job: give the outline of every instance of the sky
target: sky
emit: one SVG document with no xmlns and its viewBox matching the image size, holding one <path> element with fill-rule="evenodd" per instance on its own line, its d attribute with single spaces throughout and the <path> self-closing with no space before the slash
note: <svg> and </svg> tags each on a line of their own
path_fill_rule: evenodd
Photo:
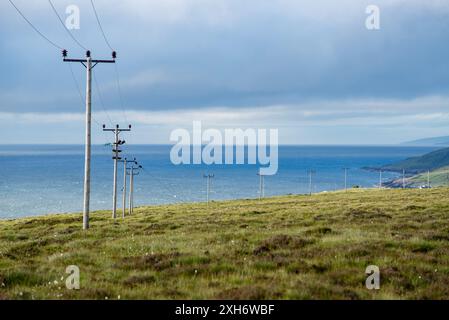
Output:
<svg viewBox="0 0 449 320">
<path fill-rule="evenodd" d="M 280 144 L 391 144 L 428 137 L 449 135 L 449 0 L 244 0 L 94 0 L 106 37 L 118 56 L 116 66 L 105 64 L 94 67 L 93 96 L 93 143 L 105 143 L 113 139 L 112 134 L 102 132 L 101 125 L 133 124 L 133 132 L 126 137 L 128 142 L 147 144 L 169 143 L 170 131 L 180 128 L 191 130 L 193 121 L 202 121 L 203 128 L 271 128 L 278 129 Z M 63 63 L 60 50 L 41 38 L 21 17 L 7 0 L 0 2 L 0 113 L 2 144 L 68 143 L 81 144 L 84 140 L 84 101 L 86 72 L 82 64 Z M 67 49 L 71 58 L 84 58 L 85 52 L 71 38 L 59 21 L 47 0 L 13 0 L 23 13 L 43 34 L 60 47 Z M 91 50 L 94 59 L 110 59 L 111 52 L 103 38 L 89 0 L 52 0 L 57 11 L 65 21 L 67 5 L 77 5 L 80 10 L 80 29 L 70 31 L 82 45 Z M 365 25 L 368 5 L 377 5 L 380 10 L 380 30 L 368 30 Z"/>
</svg>

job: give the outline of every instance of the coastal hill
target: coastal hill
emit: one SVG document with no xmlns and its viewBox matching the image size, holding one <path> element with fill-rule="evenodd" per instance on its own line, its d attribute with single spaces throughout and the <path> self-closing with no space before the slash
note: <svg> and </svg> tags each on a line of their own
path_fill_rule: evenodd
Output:
<svg viewBox="0 0 449 320">
<path fill-rule="evenodd" d="M 83 231 L 81 227 L 82 214 L 66 214 L 0 221 L 0 299 L 352 299 L 449 299 L 449 201 L 447 188 L 419 189 L 352 190 L 304 196 L 296 195 L 255 200 L 242 200 L 218 202 L 146 207 L 137 208 L 134 215 L 113 222 L 109 211 L 91 212 L 91 229 Z M 381 290 L 368 290 L 365 286 L 366 268 L 371 265 L 379 266 L 381 275 Z M 66 268 L 71 265 L 79 266 L 81 282 L 79 291 L 66 289 Z"/>
<path fill-rule="evenodd" d="M 393 171 L 402 172 L 402 170 L 406 170 L 409 173 L 414 173 L 416 174 L 428 171 L 429 170 L 431 171 L 448 166 L 449 166 L 449 148 L 444 148 L 425 154 L 421 156 L 413 157 L 406 159 L 402 161 L 381 167 L 382 170 L 389 171 Z"/>
</svg>

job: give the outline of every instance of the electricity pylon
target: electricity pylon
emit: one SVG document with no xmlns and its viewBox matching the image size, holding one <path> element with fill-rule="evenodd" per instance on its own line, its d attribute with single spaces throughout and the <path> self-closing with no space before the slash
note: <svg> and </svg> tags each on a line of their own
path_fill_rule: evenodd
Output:
<svg viewBox="0 0 449 320">
<path fill-rule="evenodd" d="M 85 59 L 68 59 L 67 56 L 68 52 L 64 49 L 62 52 L 64 62 L 73 62 L 80 63 L 87 69 L 86 78 L 86 101 L 85 130 L 85 154 L 84 187 L 83 217 L 83 229 L 86 230 L 89 228 L 90 195 L 91 159 L 91 90 L 92 70 L 98 63 L 115 63 L 116 55 L 115 51 L 112 52 L 112 60 L 93 60 L 91 57 L 91 53 L 88 49 Z"/>
</svg>

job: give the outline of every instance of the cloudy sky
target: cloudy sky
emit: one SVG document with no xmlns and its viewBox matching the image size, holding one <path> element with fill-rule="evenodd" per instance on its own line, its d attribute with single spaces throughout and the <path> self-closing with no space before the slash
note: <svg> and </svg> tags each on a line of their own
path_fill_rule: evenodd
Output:
<svg viewBox="0 0 449 320">
<path fill-rule="evenodd" d="M 98 13 L 109 42 L 118 53 L 117 68 L 121 85 L 122 99 L 117 88 L 116 68 L 111 65 L 96 65 L 93 87 L 94 143 L 104 143 L 112 137 L 101 132 L 100 124 L 134 124 L 134 133 L 129 140 L 133 143 L 168 143 L 171 130 L 178 128 L 191 128 L 193 120 L 203 120 L 203 127 L 218 128 L 278 128 L 281 144 L 388 144 L 432 136 L 449 135 L 449 0 L 212 0 L 95 0 Z M 77 82 L 72 78 L 69 64 L 62 62 L 60 51 L 37 35 L 6 0 L 0 2 L 0 112 L 2 143 L 82 143 L 84 131 L 84 107 L 75 82 L 85 94 L 85 68 L 77 64 L 71 66 Z M 67 49 L 72 58 L 84 57 L 84 51 L 68 35 L 58 20 L 47 0 L 15 0 L 14 2 L 37 28 L 57 45 Z M 73 4 L 80 8 L 80 29 L 71 31 L 81 44 L 91 50 L 94 58 L 109 58 L 111 53 L 102 36 L 89 0 L 53 0 L 54 6 L 65 21 L 66 7 Z M 380 30 L 369 30 L 365 27 L 366 7 L 372 3 L 380 8 Z"/>
</svg>

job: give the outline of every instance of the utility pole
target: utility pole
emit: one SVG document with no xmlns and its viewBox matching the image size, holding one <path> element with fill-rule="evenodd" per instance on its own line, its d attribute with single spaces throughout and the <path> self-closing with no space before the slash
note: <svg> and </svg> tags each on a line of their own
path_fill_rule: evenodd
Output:
<svg viewBox="0 0 449 320">
<path fill-rule="evenodd" d="M 311 197 L 312 193 L 312 175 L 315 174 L 316 171 L 314 170 L 309 170 L 309 194 Z"/>
<path fill-rule="evenodd" d="M 214 174 L 207 174 L 203 175 L 204 176 L 202 177 L 207 179 L 207 186 L 206 193 L 207 205 L 209 205 L 210 194 L 211 184 L 211 179 L 214 178 Z"/>
<path fill-rule="evenodd" d="M 344 173 L 344 188 L 346 192 L 347 190 L 347 171 L 350 169 L 346 167 L 344 169 L 343 167 Z"/>
<path fill-rule="evenodd" d="M 405 189 L 405 169 L 403 169 L 402 180 L 402 188 Z"/>
<path fill-rule="evenodd" d="M 124 171 L 123 176 L 124 180 L 123 180 L 122 199 L 122 215 L 123 219 L 125 218 L 126 208 L 126 200 L 127 182 L 127 158 L 126 158 L 122 161 L 119 162 L 123 162 L 124 166 Z"/>
<path fill-rule="evenodd" d="M 383 188 L 382 187 L 382 170 L 380 170 L 379 173 L 380 174 L 379 177 L 379 189 Z"/>
<path fill-rule="evenodd" d="M 103 125 L 103 131 L 107 131 L 115 133 L 114 134 L 115 139 L 113 145 L 113 149 L 112 151 L 114 155 L 112 158 L 114 163 L 113 178 L 113 206 L 112 217 L 115 221 L 116 217 L 117 199 L 117 173 L 118 161 L 122 159 L 119 157 L 119 153 L 123 151 L 119 149 L 120 145 L 126 144 L 125 143 L 125 141 L 119 140 L 119 134 L 124 131 L 131 131 L 131 125 L 126 129 L 121 129 L 117 123 L 116 128 L 112 129 L 107 129 L 105 125 Z"/>
<path fill-rule="evenodd" d="M 112 52 L 112 60 L 92 60 L 90 50 L 86 51 L 86 59 L 68 59 L 67 56 L 68 52 L 64 49 L 62 52 L 64 62 L 72 62 L 81 63 L 86 69 L 86 103 L 85 126 L 85 143 L 84 188 L 83 215 L 83 229 L 86 230 L 89 228 L 90 195 L 91 155 L 91 91 L 92 69 L 99 63 L 115 63 L 116 55 L 115 51 Z"/>
<path fill-rule="evenodd" d="M 265 194 L 264 188 L 265 189 L 264 183 L 264 179 L 265 175 L 259 173 L 257 174 L 259 177 L 259 200 L 263 199 Z"/>
<path fill-rule="evenodd" d="M 431 187 L 430 182 L 430 170 L 428 170 L 427 173 L 427 187 L 430 188 Z"/>
<path fill-rule="evenodd" d="M 131 168 L 127 168 L 131 171 L 129 171 L 130 179 L 129 200 L 129 214 L 130 216 L 133 212 L 134 205 L 133 204 L 134 184 L 134 176 L 136 176 L 140 174 L 139 169 L 143 169 L 141 165 L 138 165 L 137 160 L 136 162 L 134 158 L 134 161 L 130 161 L 137 165 L 135 168 L 133 164 Z"/>
</svg>

